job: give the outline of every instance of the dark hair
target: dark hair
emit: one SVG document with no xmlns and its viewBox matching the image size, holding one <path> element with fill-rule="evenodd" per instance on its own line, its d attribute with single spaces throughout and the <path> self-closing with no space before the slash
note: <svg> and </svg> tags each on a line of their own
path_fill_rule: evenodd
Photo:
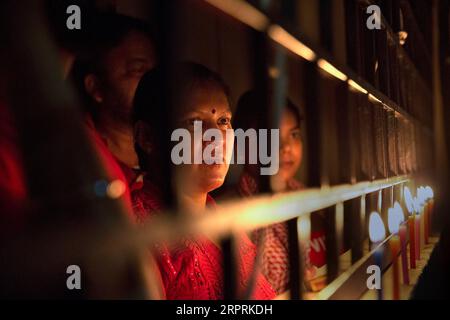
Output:
<svg viewBox="0 0 450 320">
<path fill-rule="evenodd" d="M 104 13 L 96 17 L 97 21 L 95 28 L 92 28 L 89 38 L 89 43 L 91 48 L 89 53 L 82 59 L 85 66 L 86 73 L 98 73 L 102 71 L 104 58 L 111 50 L 120 45 L 123 40 L 133 31 L 141 33 L 145 35 L 154 43 L 154 37 L 150 30 L 150 26 L 141 20 L 127 16 L 114 13 Z"/>
<path fill-rule="evenodd" d="M 229 101 L 229 89 L 219 74 L 202 65 L 191 62 L 178 62 L 173 67 L 170 72 L 159 66 L 148 72 L 142 77 L 136 91 L 133 106 L 133 125 L 138 121 L 144 121 L 149 127 L 151 131 L 150 143 L 159 151 L 167 147 L 170 142 L 170 134 L 174 126 L 173 119 L 173 113 L 179 105 L 188 99 L 193 92 L 198 88 L 213 87 L 223 91 Z M 149 160 L 140 148 L 136 145 L 136 150 L 140 160 L 140 164 L 144 169 Z"/>
<path fill-rule="evenodd" d="M 126 16 L 113 13 L 105 13 L 96 15 L 96 26 L 90 30 L 89 35 L 86 39 L 89 50 L 78 56 L 75 62 L 71 73 L 71 77 L 78 93 L 87 111 L 93 115 L 94 119 L 96 118 L 96 108 L 92 107 L 93 101 L 85 89 L 84 80 L 87 75 L 91 73 L 101 76 L 104 71 L 103 63 L 105 55 L 120 44 L 131 32 L 136 31 L 145 35 L 153 42 L 153 37 L 150 31 L 150 27 L 144 22 L 140 20 Z"/>
<path fill-rule="evenodd" d="M 244 130 L 252 128 L 257 129 L 261 129 L 265 128 L 266 119 L 262 119 L 260 109 L 264 102 L 264 94 L 258 92 L 254 90 L 249 90 L 243 94 L 240 98 L 238 102 L 236 111 L 234 116 L 233 125 L 234 128 L 240 128 Z M 288 98 L 286 98 L 285 109 L 291 111 L 294 116 L 299 127 L 301 127 L 301 123 L 303 118 L 298 107 Z"/>
<path fill-rule="evenodd" d="M 287 110 L 291 111 L 295 118 L 298 126 L 300 129 L 303 119 L 302 115 L 298 107 L 288 98 L 286 100 L 286 110 Z"/>
</svg>

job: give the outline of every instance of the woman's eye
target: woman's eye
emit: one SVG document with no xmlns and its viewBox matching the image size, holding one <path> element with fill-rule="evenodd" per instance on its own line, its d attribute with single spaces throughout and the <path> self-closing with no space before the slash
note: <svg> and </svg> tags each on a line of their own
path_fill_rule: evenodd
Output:
<svg viewBox="0 0 450 320">
<path fill-rule="evenodd" d="M 222 126 L 226 126 L 230 125 L 231 121 L 231 118 L 227 117 L 223 117 L 221 118 L 220 118 L 218 122 L 220 123 L 218 124 Z"/>
<path fill-rule="evenodd" d="M 300 131 L 293 131 L 292 133 L 291 131 L 291 136 L 292 138 L 297 140 L 301 140 L 301 135 Z"/>
<path fill-rule="evenodd" d="M 130 65 L 129 65 L 128 69 L 128 73 L 132 75 L 142 75 L 147 70 L 146 65 L 146 64 L 141 62 L 137 62 Z"/>
</svg>

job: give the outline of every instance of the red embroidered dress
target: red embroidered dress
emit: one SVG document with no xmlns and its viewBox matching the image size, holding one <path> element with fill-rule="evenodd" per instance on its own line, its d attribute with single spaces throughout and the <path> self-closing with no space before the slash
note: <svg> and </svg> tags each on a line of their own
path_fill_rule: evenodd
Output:
<svg viewBox="0 0 450 320">
<path fill-rule="evenodd" d="M 278 223 L 262 229 L 256 230 L 252 235 L 253 242 L 257 244 L 263 244 L 262 253 L 262 272 L 267 279 L 279 295 L 288 289 L 289 279 L 289 262 L 288 257 L 289 253 L 288 246 L 288 229 L 286 223 Z M 243 197 L 250 197 L 258 193 L 259 189 L 257 182 L 249 173 L 245 172 L 241 176 L 238 187 L 239 194 Z M 297 190 L 302 188 L 302 185 L 297 181 L 293 179 L 288 182 L 288 190 Z"/>
<path fill-rule="evenodd" d="M 167 299 L 172 300 L 214 300 L 223 299 L 222 253 L 220 248 L 211 241 L 205 238 L 198 238 L 194 239 L 185 239 L 182 244 L 170 250 L 161 245 L 158 250 L 160 254 L 158 258 L 158 263 L 163 281 Z M 249 280 L 253 273 L 256 254 L 256 246 L 244 235 L 238 240 L 238 292 L 242 295 L 245 291 Z M 157 196 L 158 191 L 146 181 L 142 189 L 132 191 L 133 208 L 138 220 L 142 221 L 148 217 L 161 211 L 161 206 Z M 273 299 L 276 293 L 262 274 L 258 273 L 252 295 L 249 298 L 260 300 Z M 215 206 L 214 200 L 208 195 L 207 205 Z"/>
</svg>

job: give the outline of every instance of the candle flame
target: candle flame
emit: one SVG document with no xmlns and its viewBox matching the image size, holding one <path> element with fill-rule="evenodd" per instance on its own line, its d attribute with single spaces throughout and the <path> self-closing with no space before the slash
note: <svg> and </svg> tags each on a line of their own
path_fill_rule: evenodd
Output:
<svg viewBox="0 0 450 320">
<path fill-rule="evenodd" d="M 420 205 L 423 206 L 425 203 L 427 199 L 426 191 L 424 187 L 420 186 L 417 190 L 417 198 Z"/>
<path fill-rule="evenodd" d="M 403 213 L 399 204 L 397 201 L 395 206 L 394 204 L 394 207 L 388 209 L 388 227 L 391 234 L 397 234 L 399 230 L 400 225 L 403 221 L 404 217 L 403 218 Z"/>
<path fill-rule="evenodd" d="M 404 198 L 405 204 L 409 213 L 412 214 L 414 210 L 414 201 L 411 193 L 408 187 L 405 187 L 404 190 Z"/>
<path fill-rule="evenodd" d="M 397 214 L 399 218 L 400 223 L 401 223 L 406 220 L 405 219 L 405 218 L 403 210 L 399 202 L 397 200 L 394 204 L 394 208 L 397 212 Z"/>
<path fill-rule="evenodd" d="M 429 199 L 432 199 L 434 197 L 434 193 L 432 188 L 430 186 L 426 186 L 428 187 L 425 187 L 425 192 L 427 197 L 427 201 Z"/>
<path fill-rule="evenodd" d="M 369 237 L 371 241 L 371 242 L 375 243 L 376 242 L 380 242 L 384 240 L 386 235 L 385 227 L 380 215 L 376 212 L 372 212 L 369 217 Z"/>
</svg>

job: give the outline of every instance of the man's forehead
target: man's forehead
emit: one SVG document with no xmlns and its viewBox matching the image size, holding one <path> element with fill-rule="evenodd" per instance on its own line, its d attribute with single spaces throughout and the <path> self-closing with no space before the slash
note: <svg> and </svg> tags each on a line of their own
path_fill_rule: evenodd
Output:
<svg viewBox="0 0 450 320">
<path fill-rule="evenodd" d="M 154 59 L 155 54 L 153 45 L 150 39 L 144 33 L 136 31 L 132 31 L 126 34 L 119 44 L 108 52 L 107 56 L 113 58 L 120 57 L 125 58 Z"/>
</svg>

